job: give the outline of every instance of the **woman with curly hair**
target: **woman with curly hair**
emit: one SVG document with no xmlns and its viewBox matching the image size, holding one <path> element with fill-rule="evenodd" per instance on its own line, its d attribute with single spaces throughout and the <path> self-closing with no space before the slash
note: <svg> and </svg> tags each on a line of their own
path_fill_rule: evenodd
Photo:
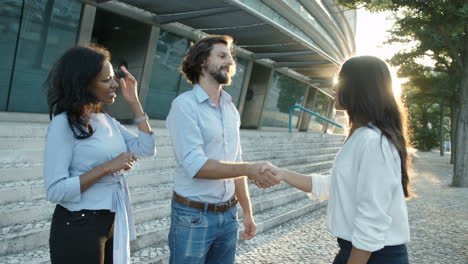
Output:
<svg viewBox="0 0 468 264">
<path fill-rule="evenodd" d="M 47 131 L 44 161 L 44 174 L 47 199 L 57 204 L 53 215 L 50 234 L 50 254 L 52 263 L 129 263 L 129 240 L 136 238 L 127 184 L 123 171 L 131 169 L 138 156 L 153 156 L 155 152 L 155 138 L 139 100 L 137 92 L 137 81 L 122 65 L 121 70 L 125 73 L 125 77 L 119 79 L 123 97 L 130 104 L 138 129 L 138 135 L 132 133 L 104 111 L 104 104 L 114 104 L 118 86 L 110 60 L 110 53 L 103 48 L 95 46 L 84 47 L 78 46 L 70 49 L 57 61 L 44 84 L 48 92 L 48 102 L 51 121 Z"/>
</svg>

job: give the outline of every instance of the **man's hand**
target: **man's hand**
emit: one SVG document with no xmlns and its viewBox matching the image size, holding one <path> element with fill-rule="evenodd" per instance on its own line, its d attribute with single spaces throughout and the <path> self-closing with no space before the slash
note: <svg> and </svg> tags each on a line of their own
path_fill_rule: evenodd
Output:
<svg viewBox="0 0 468 264">
<path fill-rule="evenodd" d="M 273 177 L 280 182 L 284 180 L 283 178 L 283 174 L 281 169 L 267 162 L 267 163 L 262 166 L 260 170 L 260 173 L 263 174 L 269 174 L 273 175 Z M 268 188 L 268 186 L 266 186 L 263 184 L 257 181 L 254 181 L 257 187 L 262 188 Z"/>
<path fill-rule="evenodd" d="M 258 187 L 264 188 L 268 188 L 276 185 L 280 183 L 280 179 L 277 178 L 270 170 L 266 169 L 263 170 L 264 172 L 262 173 L 262 169 L 265 168 L 277 168 L 267 162 L 257 162 L 259 163 L 254 163 L 250 165 L 249 172 L 247 176 L 256 183 Z"/>
<path fill-rule="evenodd" d="M 241 239 L 245 240 L 249 240 L 253 238 L 255 236 L 256 232 L 256 224 L 253 218 L 252 214 L 244 214 L 243 217 L 244 231 L 240 236 Z"/>
</svg>

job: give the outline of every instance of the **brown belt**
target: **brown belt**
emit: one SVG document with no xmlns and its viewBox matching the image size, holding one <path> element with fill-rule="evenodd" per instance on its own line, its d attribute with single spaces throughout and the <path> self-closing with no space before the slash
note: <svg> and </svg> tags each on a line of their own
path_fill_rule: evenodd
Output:
<svg viewBox="0 0 468 264">
<path fill-rule="evenodd" d="M 203 210 L 205 210 L 205 206 L 206 206 L 206 210 L 211 212 L 218 213 L 222 213 L 226 211 L 236 205 L 238 202 L 237 198 L 234 195 L 230 200 L 220 204 L 213 204 L 200 202 L 191 200 L 183 197 L 179 195 L 174 192 L 173 196 L 175 201 L 176 202 L 183 205 L 193 208 Z"/>
</svg>

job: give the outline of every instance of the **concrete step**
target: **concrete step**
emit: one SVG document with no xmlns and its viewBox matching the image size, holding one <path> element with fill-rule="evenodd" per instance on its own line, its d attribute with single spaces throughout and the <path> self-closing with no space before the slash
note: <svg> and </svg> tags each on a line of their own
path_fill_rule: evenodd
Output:
<svg viewBox="0 0 468 264">
<path fill-rule="evenodd" d="M 42 170 L 44 139 L 47 130 L 48 122 L 41 116 L 39 122 L 20 122 L 4 121 L 0 112 L 0 215 L 0 263 L 49 263 L 48 242 L 51 215 L 55 206 L 45 200 Z M 175 160 L 168 132 L 161 120 L 156 123 L 156 128 L 158 155 L 154 158 L 142 158 L 133 169 L 127 173 L 139 238 L 132 244 L 133 252 L 134 263 L 167 263 L 167 248 L 166 244 L 172 192 L 172 182 L 175 171 Z M 292 133 L 273 131 L 241 130 L 241 142 L 243 149 L 243 157 L 245 161 L 256 161 L 267 160 L 276 165 L 305 174 L 329 170 L 334 157 L 346 137 L 316 133 Z M 288 221 L 299 214 L 310 212 L 316 205 L 305 198 L 305 194 L 293 189 L 284 183 L 269 189 L 259 189 L 250 183 L 250 190 L 259 233 L 277 224 Z M 136 126 L 127 126 L 131 130 L 136 131 Z"/>
<path fill-rule="evenodd" d="M 164 184 L 154 185 L 146 185 L 142 187 L 130 188 L 132 199 L 132 204 L 135 211 L 135 219 L 144 219 L 140 221 L 145 221 L 151 218 L 155 218 L 159 217 L 168 216 L 169 214 L 164 211 L 160 204 L 168 204 L 172 196 L 173 183 L 169 182 Z M 0 227 L 5 227 L 20 224 L 25 224 L 38 221 L 46 220 L 50 220 L 55 206 L 44 198 L 29 201 L 9 202 L 0 204 L 0 213 L 3 217 L 0 220 Z M 259 189 L 252 185 L 250 187 L 252 197 L 274 191 L 283 189 L 288 186 L 284 184 L 279 185 L 265 190 Z"/>
<path fill-rule="evenodd" d="M 170 203 L 169 197 L 160 198 L 160 202 L 153 202 L 152 207 L 137 206 L 135 212 L 137 223 L 136 227 L 138 235 L 138 239 L 132 244 L 132 248 L 140 249 L 154 243 L 165 241 L 165 240 L 158 241 L 158 239 L 167 239 L 167 233 L 169 225 Z M 0 239 L 0 255 L 12 254 L 20 252 L 24 250 L 29 250 L 46 245 L 48 240 L 50 225 L 50 219 L 49 219 L 22 224 L 17 224 L 1 228 Z M 253 209 L 255 213 L 262 212 L 271 208 L 283 205 L 294 201 L 303 198 L 305 194 L 290 187 L 283 186 L 283 189 L 279 188 L 275 191 L 266 192 L 260 195 L 252 196 Z M 50 214 L 52 211 L 53 205 L 49 210 Z M 152 211 L 162 210 L 157 213 Z M 169 193 L 172 194 L 172 189 Z"/>
<path fill-rule="evenodd" d="M 40 178 L 35 180 L 0 183 L 0 204 L 8 202 L 17 202 L 41 199 L 45 197 L 45 193 L 43 179 Z M 173 160 L 167 160 L 166 164 L 162 163 L 161 167 L 162 171 L 153 171 L 149 170 L 132 172 L 127 178 L 130 186 L 135 187 L 143 185 L 151 185 L 169 182 L 174 174 L 174 168 L 163 168 L 173 162 Z M 296 165 L 302 162 L 307 162 L 307 166 L 311 166 L 311 169 L 306 169 L 309 171 L 317 171 L 316 167 L 321 170 L 320 166 L 323 162 L 327 162 L 333 160 L 334 156 L 333 154 L 325 154 L 327 155 L 316 156 L 296 157 L 284 159 L 270 159 L 269 161 L 278 166 L 290 168 L 293 170 L 303 173 L 302 166 L 298 166 Z"/>
<path fill-rule="evenodd" d="M 18 201 L 3 201 L 0 205 L 0 214 L 5 217 L 0 218 L 0 227 L 4 227 L 17 224 L 26 224 L 32 222 L 50 219 L 55 205 L 45 200 L 45 194 L 40 194 L 37 199 L 26 199 Z M 132 202 L 135 208 L 143 207 L 147 204 L 153 204 L 157 201 L 161 201 L 165 198 L 169 199 L 172 194 L 172 180 L 173 174 L 167 173 L 165 177 L 158 177 L 159 182 L 154 181 L 154 184 L 142 184 L 138 186 L 134 186 L 130 185 L 130 191 L 132 198 Z M 317 162 L 315 167 L 294 165 L 288 168 L 294 169 L 302 173 L 308 173 L 317 172 L 320 170 L 329 169 L 331 156 L 323 156 L 324 162 Z M 264 190 L 256 188 L 253 186 L 250 187 L 252 197 L 282 188 L 283 184 L 278 186 Z M 4 200 L 11 196 L 15 197 L 21 192 L 17 190 L 1 192 Z M 28 190 L 33 189 L 33 186 L 25 190 L 27 196 Z M 40 190 L 41 185 L 36 187 Z"/>
<path fill-rule="evenodd" d="M 291 144 L 280 144 L 269 146 L 257 145 L 256 148 L 248 148 L 243 150 L 243 156 L 244 160 L 259 160 L 258 156 L 262 159 L 268 159 L 274 157 L 281 157 L 309 155 L 318 149 L 327 148 L 339 148 L 343 144 L 339 142 L 331 142 L 329 143 Z M 0 182 L 5 182 L 8 177 L 8 174 L 17 174 L 15 170 L 27 169 L 34 168 L 41 168 L 44 160 L 44 150 L 40 149 L 22 150 L 8 150 L 0 150 Z M 148 169 L 155 169 L 159 166 L 167 164 L 167 161 L 160 162 L 160 160 L 170 160 L 171 164 L 175 165 L 175 159 L 174 152 L 171 146 L 167 146 L 165 147 L 158 147 L 156 156 L 151 158 L 147 157 L 141 157 L 140 162 L 135 164 L 141 164 L 151 165 L 151 167 L 145 166 Z M 33 172 L 34 176 L 43 172 Z M 23 173 L 26 174 L 32 173 L 30 171 Z M 17 180 L 16 176 L 14 179 Z M 24 176 L 28 177 L 32 176 Z"/>
<path fill-rule="evenodd" d="M 48 122 L 23 122 L 3 121 L 0 117 L 0 138 L 42 138 L 46 135 L 48 124 Z M 306 132 L 308 133 L 299 132 L 289 133 L 285 131 L 251 130 L 241 129 L 241 138 L 259 138 L 265 140 L 277 137 L 282 138 L 286 136 L 290 138 L 299 138 L 310 137 L 321 138 L 323 139 L 329 137 L 341 138 L 344 140 L 345 136 L 339 135 L 324 134 L 316 132 Z M 155 123 L 151 120 L 152 127 L 158 137 L 165 137 L 169 134 L 167 129 L 162 125 L 154 125 Z M 133 125 L 126 125 L 126 128 L 132 131 L 136 131 L 137 127 Z"/>
<path fill-rule="evenodd" d="M 326 204 L 311 201 L 307 198 L 304 198 L 288 205 L 268 210 L 260 214 L 255 215 L 257 224 L 257 234 L 262 233 L 276 226 L 306 214 L 323 206 Z M 132 251 L 131 263 L 148 264 L 167 264 L 168 262 L 169 249 L 166 240 L 162 242 L 153 244 L 141 249 Z M 25 250 L 20 253 L 6 255 L 0 256 L 0 263 L 9 264 L 17 263 L 28 264 L 50 264 L 48 245 L 35 248 L 31 250 Z M 240 220 L 239 227 L 239 232 L 242 232 L 242 224 Z M 238 246 L 242 245 L 243 241 L 239 240 Z"/>
<path fill-rule="evenodd" d="M 278 134 L 273 137 L 263 137 L 243 135 L 241 131 L 241 143 L 244 150 L 248 150 L 257 149 L 258 146 L 263 146 L 266 148 L 274 148 L 280 145 L 303 145 L 302 148 L 306 148 L 308 144 L 325 143 L 343 143 L 344 138 L 338 136 L 314 135 L 305 134 L 301 137 L 296 137 L 291 134 Z M 40 137 L 29 138 L 20 136 L 14 137 L 0 137 L 0 150 L 18 152 L 32 150 L 40 151 L 44 149 L 45 143 L 44 136 Z M 157 147 L 160 153 L 166 153 L 166 149 L 170 154 L 172 151 L 172 145 L 168 135 L 165 136 L 156 134 Z"/>
<path fill-rule="evenodd" d="M 167 235 L 169 231 L 170 221 L 169 213 L 167 217 L 159 219 L 147 221 L 137 225 L 138 239 L 132 243 L 132 250 L 138 250 L 149 246 L 153 244 L 156 244 L 167 241 Z M 306 197 L 304 193 L 293 188 L 289 187 L 289 188 L 252 197 L 252 207 L 255 215 L 261 215 L 264 211 L 283 206 L 289 204 Z M 242 211 L 239 209 L 241 218 Z M 170 212 L 170 208 L 166 209 Z"/>
<path fill-rule="evenodd" d="M 296 201 L 287 205 L 274 208 L 261 213 L 255 216 L 257 225 L 257 235 L 275 227 L 276 226 L 311 212 L 325 205 L 326 204 L 313 201 L 307 198 Z M 167 264 L 169 256 L 169 249 L 166 242 L 160 242 L 132 252 L 132 263 L 147 264 Z M 238 246 L 242 245 L 243 241 L 239 240 Z M 241 233 L 242 226 L 241 221 L 239 227 Z"/>
<path fill-rule="evenodd" d="M 300 146 L 292 146 L 285 150 L 278 148 L 270 150 L 258 151 L 246 151 L 243 155 L 245 161 L 260 161 L 264 160 L 273 162 L 274 159 L 328 154 L 337 153 L 339 144 L 337 143 L 317 143 L 308 148 L 304 148 Z M 8 183 L 20 181 L 41 180 L 43 176 L 42 160 L 40 162 L 33 163 L 1 164 L 0 162 L 0 185 Z M 139 162 L 135 163 L 135 167 L 129 172 L 129 175 L 150 174 L 157 170 L 157 178 L 164 176 L 164 173 L 173 173 L 176 165 L 174 158 L 172 158 L 161 156 L 161 152 L 154 158 L 142 158 Z M 35 154 L 31 153 L 27 156 L 35 157 L 36 154 L 42 156 L 42 151 Z M 10 156 L 6 153 L 2 153 L 0 157 Z M 3 160 L 10 159 L 11 158 L 3 158 Z M 173 156 L 172 149 L 171 150 L 171 156 Z M 129 184 L 134 184 L 131 180 Z M 137 177 L 132 176 L 132 179 Z M 170 172 L 166 171 L 172 169 Z M 138 177 L 140 180 L 142 177 Z"/>
</svg>

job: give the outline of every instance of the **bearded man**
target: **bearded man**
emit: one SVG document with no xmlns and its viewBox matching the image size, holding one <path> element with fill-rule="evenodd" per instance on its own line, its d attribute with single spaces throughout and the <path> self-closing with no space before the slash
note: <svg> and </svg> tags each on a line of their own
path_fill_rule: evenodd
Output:
<svg viewBox="0 0 468 264">
<path fill-rule="evenodd" d="M 216 35 L 203 38 L 190 47 L 183 60 L 181 71 L 189 82 L 193 85 L 193 89 L 178 96 L 172 103 L 171 109 L 166 120 L 166 125 L 169 131 L 177 162 L 176 174 L 174 178 L 174 192 L 171 209 L 171 227 L 169 235 L 170 263 L 234 263 L 238 233 L 237 212 L 237 202 L 242 206 L 244 231 L 240 236 L 244 239 L 252 239 L 256 231 L 246 179 L 247 177 L 265 187 L 276 185 L 280 182 L 271 172 L 261 173 L 262 166 L 270 166 L 265 162 L 251 163 L 243 162 L 239 131 L 240 125 L 240 117 L 230 95 L 223 90 L 223 86 L 229 85 L 235 72 L 235 63 L 231 51 L 232 37 Z"/>
</svg>

